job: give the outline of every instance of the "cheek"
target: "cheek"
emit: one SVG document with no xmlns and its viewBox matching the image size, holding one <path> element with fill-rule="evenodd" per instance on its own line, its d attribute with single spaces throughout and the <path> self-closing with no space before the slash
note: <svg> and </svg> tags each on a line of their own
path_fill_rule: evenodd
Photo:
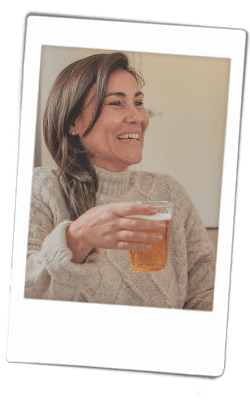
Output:
<svg viewBox="0 0 250 400">
<path fill-rule="evenodd" d="M 114 127 L 118 125 L 123 121 L 123 117 L 122 116 L 120 117 L 116 115 L 117 116 L 115 116 L 112 118 L 110 118 L 110 125 Z"/>
<path fill-rule="evenodd" d="M 82 136 L 80 139 L 80 141 L 83 146 L 86 150 L 90 149 L 94 150 L 95 146 L 95 141 L 93 136 L 93 132 L 91 131 L 87 136 L 83 138 Z"/>
<path fill-rule="evenodd" d="M 104 137 L 108 140 L 112 138 L 112 136 L 116 134 L 116 130 L 119 129 L 122 122 L 122 119 L 116 112 L 115 115 L 110 115 L 106 116 L 106 118 L 101 121 L 100 122 L 100 131 L 102 132 L 103 140 L 104 138 Z"/>
</svg>

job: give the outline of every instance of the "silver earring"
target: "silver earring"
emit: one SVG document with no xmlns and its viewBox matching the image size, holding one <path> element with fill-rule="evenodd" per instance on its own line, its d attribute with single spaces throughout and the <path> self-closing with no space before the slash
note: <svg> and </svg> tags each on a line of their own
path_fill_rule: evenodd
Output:
<svg viewBox="0 0 250 400">
<path fill-rule="evenodd" d="M 75 131 L 72 131 L 71 135 L 74 136 L 76 134 Z"/>
</svg>

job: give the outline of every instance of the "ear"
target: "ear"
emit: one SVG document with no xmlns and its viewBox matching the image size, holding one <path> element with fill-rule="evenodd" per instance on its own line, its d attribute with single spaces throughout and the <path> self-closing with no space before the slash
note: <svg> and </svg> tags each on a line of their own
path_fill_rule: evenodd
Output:
<svg viewBox="0 0 250 400">
<path fill-rule="evenodd" d="M 85 129 L 84 130 L 84 125 L 83 120 L 81 116 L 78 116 L 72 125 L 70 126 L 69 131 L 70 135 L 74 136 L 79 135 L 79 137 L 82 137 L 84 133 Z"/>
</svg>

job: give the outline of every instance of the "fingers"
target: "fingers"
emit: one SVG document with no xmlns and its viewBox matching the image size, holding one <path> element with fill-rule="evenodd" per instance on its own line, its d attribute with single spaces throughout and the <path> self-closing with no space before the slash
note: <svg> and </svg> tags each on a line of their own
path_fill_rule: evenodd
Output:
<svg viewBox="0 0 250 400">
<path fill-rule="evenodd" d="M 121 250 L 125 250 L 130 251 L 128 250 L 141 251 L 149 251 L 151 247 L 151 245 L 150 244 L 142 243 L 127 242 L 123 241 L 120 241 L 116 243 L 116 248 Z"/>
<path fill-rule="evenodd" d="M 91 248 L 114 249 L 135 250 L 142 251 L 150 249 L 150 242 L 159 242 L 163 237 L 157 236 L 157 232 L 162 231 L 165 227 L 164 222 L 146 218 L 133 218 L 132 215 L 143 216 L 153 216 L 157 214 L 157 210 L 154 206 L 124 202 L 122 203 L 113 203 L 106 205 L 97 206 L 89 210 L 81 216 L 81 227 L 84 226 L 84 232 L 81 228 L 81 238 L 84 237 L 84 241 L 91 245 Z"/>
<path fill-rule="evenodd" d="M 123 218 L 120 218 L 117 222 L 120 228 L 120 229 L 133 230 L 145 230 L 160 231 L 164 230 L 166 224 L 162 221 L 157 220 L 153 220 L 138 218 L 133 218 L 127 217 Z"/>
<path fill-rule="evenodd" d="M 147 215 L 151 216 L 157 214 L 157 208 L 151 205 L 135 204 L 137 203 L 127 202 L 122 202 L 120 203 L 112 203 L 111 206 L 111 210 L 118 216 L 122 217 L 136 215 Z"/>
<path fill-rule="evenodd" d="M 162 240 L 163 236 L 162 234 L 158 233 L 150 233 L 146 232 L 130 231 L 125 230 L 123 231 L 119 231 L 117 235 L 119 241 L 132 242 L 159 242 Z"/>
</svg>

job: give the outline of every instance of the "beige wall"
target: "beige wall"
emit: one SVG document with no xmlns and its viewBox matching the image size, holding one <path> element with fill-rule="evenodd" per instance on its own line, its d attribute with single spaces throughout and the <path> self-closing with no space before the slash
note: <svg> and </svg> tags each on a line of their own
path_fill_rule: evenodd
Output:
<svg viewBox="0 0 250 400">
<path fill-rule="evenodd" d="M 230 69 L 230 60 L 226 59 L 145 53 L 135 53 L 127 52 L 133 65 L 142 72 L 146 83 L 143 89 L 145 96 L 145 107 L 149 110 L 155 112 L 147 129 L 143 154 L 143 161 L 132 169 L 165 173 L 169 173 L 184 186 L 195 204 L 206 227 L 218 227 L 220 195 L 227 107 L 228 86 Z M 41 159 L 36 165 L 50 166 L 54 164 L 41 138 L 41 150 L 39 150 L 39 138 L 41 134 L 41 122 L 42 110 L 53 81 L 60 71 L 72 61 L 104 50 L 77 49 L 50 47 L 44 47 L 42 54 L 36 155 L 41 154 Z"/>
<path fill-rule="evenodd" d="M 41 57 L 40 76 L 39 87 L 38 110 L 37 123 L 35 160 L 34 161 L 34 166 L 43 166 L 47 167 L 52 166 L 56 166 L 48 151 L 43 138 L 42 129 L 42 117 L 47 98 L 49 94 L 54 81 L 57 76 L 62 70 L 64 68 L 71 63 L 79 59 L 79 49 L 75 48 L 70 48 L 51 46 L 43 46 L 41 52 Z"/>
<path fill-rule="evenodd" d="M 169 173 L 178 181 L 183 184 L 199 211 L 205 226 L 210 227 L 218 227 L 220 195 L 227 108 L 228 88 L 230 65 L 230 61 L 226 59 L 164 55 L 143 54 L 141 64 L 144 77 L 151 84 L 145 86 L 146 107 L 163 113 L 162 116 L 156 116 L 150 119 L 150 123 L 145 140 L 142 168 L 148 171 Z"/>
</svg>

